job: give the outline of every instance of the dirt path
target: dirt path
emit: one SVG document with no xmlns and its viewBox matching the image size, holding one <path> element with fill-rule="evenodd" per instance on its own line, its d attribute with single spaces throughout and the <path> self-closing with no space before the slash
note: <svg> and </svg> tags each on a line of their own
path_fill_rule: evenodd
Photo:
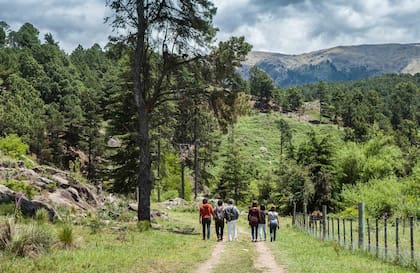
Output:
<svg viewBox="0 0 420 273">
<path fill-rule="evenodd" d="M 254 267 L 259 270 L 263 273 L 286 273 L 287 266 L 279 266 L 276 262 L 274 257 L 271 252 L 270 248 L 266 245 L 270 243 L 266 241 L 262 242 L 251 243 L 256 247 L 257 255 L 254 259 Z M 195 271 L 196 273 L 211 272 L 218 266 L 217 261 L 222 261 L 217 257 L 221 257 L 225 251 L 226 241 L 222 241 L 217 243 L 213 248 L 211 257 L 205 262 L 198 267 Z M 242 228 L 239 228 L 238 231 L 242 238 L 247 238 L 251 235 Z"/>
<path fill-rule="evenodd" d="M 267 242 L 265 240 L 264 242 L 260 242 L 254 243 L 255 246 L 258 253 L 258 255 L 254 261 L 254 265 L 256 269 L 260 270 L 264 273 L 282 273 L 286 272 L 285 267 L 285 266 L 278 266 L 270 250 L 267 246 Z"/>
<path fill-rule="evenodd" d="M 226 242 L 225 241 L 221 241 L 216 244 L 212 251 L 212 255 L 211 256 L 207 261 L 200 265 L 200 267 L 194 272 L 199 273 L 208 272 L 212 272 L 214 268 L 218 265 L 216 261 L 220 261 L 219 257 L 223 256 L 225 249 Z"/>
<path fill-rule="evenodd" d="M 254 260 L 254 264 L 255 268 L 262 271 L 262 273 L 285 273 L 287 267 L 283 266 L 279 266 L 276 262 L 274 256 L 273 256 L 269 247 L 267 247 L 268 241 L 260 241 L 252 244 L 255 245 L 258 254 L 257 256 Z M 239 229 L 240 234 L 243 236 L 248 236 L 250 240 L 251 239 L 249 233 L 242 229 Z"/>
</svg>

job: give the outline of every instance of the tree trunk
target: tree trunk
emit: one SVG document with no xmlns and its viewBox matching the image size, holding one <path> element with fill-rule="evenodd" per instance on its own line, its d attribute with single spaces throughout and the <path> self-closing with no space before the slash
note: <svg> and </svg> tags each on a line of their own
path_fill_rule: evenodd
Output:
<svg viewBox="0 0 420 273">
<path fill-rule="evenodd" d="M 149 123 L 149 115 L 147 110 L 145 101 L 147 89 L 148 88 L 146 84 L 149 76 L 146 68 L 146 31 L 147 27 L 146 23 L 145 6 L 144 0 L 137 0 L 137 12 L 138 18 L 136 43 L 135 47 L 133 79 L 134 85 L 134 93 L 138 117 L 138 143 L 140 151 L 139 162 L 140 163 L 137 182 L 138 182 L 139 193 L 138 208 L 138 221 L 150 221 L 150 196 L 152 185 L 151 164 L 152 160 L 150 152 Z"/>
</svg>

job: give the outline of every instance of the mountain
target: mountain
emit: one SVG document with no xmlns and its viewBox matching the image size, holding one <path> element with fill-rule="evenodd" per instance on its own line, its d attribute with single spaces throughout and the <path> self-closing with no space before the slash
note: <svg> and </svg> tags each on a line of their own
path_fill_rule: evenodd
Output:
<svg viewBox="0 0 420 273">
<path fill-rule="evenodd" d="M 405 73 L 414 74 L 420 72 L 420 43 L 413 44 L 388 44 L 372 45 L 342 46 L 296 55 L 289 55 L 277 53 L 261 52 L 256 51 L 249 54 L 240 71 L 245 78 L 248 78 L 249 70 L 252 66 L 256 65 L 268 73 L 279 86 L 290 86 L 310 83 L 322 81 L 349 81 L 389 73 Z"/>
</svg>

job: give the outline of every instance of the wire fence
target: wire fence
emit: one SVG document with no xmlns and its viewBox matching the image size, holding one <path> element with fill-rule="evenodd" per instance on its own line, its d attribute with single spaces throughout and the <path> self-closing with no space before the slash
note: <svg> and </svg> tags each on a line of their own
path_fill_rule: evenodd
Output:
<svg viewBox="0 0 420 273">
<path fill-rule="evenodd" d="M 420 244 L 420 222 L 413 217 L 403 218 L 390 218 L 370 219 L 364 217 L 364 205 L 362 211 L 359 209 L 359 218 L 347 218 L 331 217 L 325 213 L 327 208 L 324 208 L 324 213 L 313 214 L 299 213 L 294 213 L 293 222 L 295 227 L 310 234 L 315 237 L 325 240 L 335 241 L 344 248 L 351 250 L 364 251 L 384 260 L 389 261 L 406 266 L 412 266 L 418 270 L 420 267 L 420 254 L 419 250 Z"/>
</svg>

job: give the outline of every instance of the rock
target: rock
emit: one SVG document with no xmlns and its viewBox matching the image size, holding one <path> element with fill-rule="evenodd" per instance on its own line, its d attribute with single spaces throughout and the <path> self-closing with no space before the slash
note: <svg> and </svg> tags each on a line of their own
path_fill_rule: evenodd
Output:
<svg viewBox="0 0 420 273">
<path fill-rule="evenodd" d="M 7 187 L 3 185 L 0 184 L 0 204 L 3 203 L 15 202 L 14 201 L 15 197 L 15 193 Z"/>
<path fill-rule="evenodd" d="M 138 204 L 137 204 L 132 203 L 128 205 L 128 209 L 133 211 L 137 211 L 138 209 Z"/>
<path fill-rule="evenodd" d="M 30 217 L 34 217 L 37 210 L 42 208 L 47 210 L 49 216 L 50 222 L 60 218 L 56 210 L 51 206 L 39 200 L 30 200 L 26 197 L 22 195 L 20 203 L 20 209 L 23 215 Z M 0 203 L 15 203 L 15 200 L 17 193 L 9 189 L 3 185 L 0 185 Z"/>
<path fill-rule="evenodd" d="M 80 197 L 77 190 L 71 187 L 66 190 L 71 194 L 71 195 L 74 201 L 78 202 L 80 201 Z"/>
<path fill-rule="evenodd" d="M 98 201 L 97 201 L 95 196 L 90 189 L 86 186 L 82 184 L 72 184 L 71 186 L 75 189 L 76 189 L 79 194 L 79 196 L 89 204 L 93 206 L 97 206 L 98 205 Z"/>
<path fill-rule="evenodd" d="M 58 187 L 65 188 L 71 187 L 70 186 L 70 184 L 65 175 L 63 176 L 62 174 L 58 173 L 57 173 L 52 176 L 52 179 L 57 183 Z"/>
<path fill-rule="evenodd" d="M 268 149 L 265 147 L 260 147 L 259 151 L 260 149 L 260 153 L 263 153 L 264 154 L 268 152 Z"/>
</svg>

